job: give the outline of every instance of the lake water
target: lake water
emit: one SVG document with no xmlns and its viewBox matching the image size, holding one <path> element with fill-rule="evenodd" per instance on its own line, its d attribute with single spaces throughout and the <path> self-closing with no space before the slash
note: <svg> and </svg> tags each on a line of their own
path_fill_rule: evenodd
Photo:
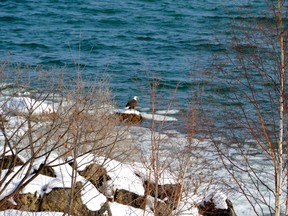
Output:
<svg viewBox="0 0 288 216">
<path fill-rule="evenodd" d="M 140 107 L 146 107 L 150 100 L 146 90 L 152 74 L 161 79 L 160 91 L 164 101 L 179 82 L 177 97 L 181 106 L 185 108 L 185 102 L 191 98 L 191 92 L 196 84 L 205 81 L 203 74 L 205 69 L 209 68 L 213 55 L 221 56 L 232 47 L 226 42 L 231 34 L 231 23 L 236 20 L 247 21 L 264 18 L 261 13 L 266 10 L 267 5 L 261 0 L 223 0 L 219 1 L 211 0 L 181 0 L 177 1 L 169 0 L 120 0 L 96 1 L 90 0 L 84 1 L 78 0 L 68 1 L 11 1 L 0 1 L 0 59 L 8 59 L 12 63 L 20 63 L 27 64 L 33 67 L 39 64 L 52 68 L 66 66 L 66 77 L 72 77 L 76 75 L 75 63 L 80 63 L 83 68 L 83 77 L 89 81 L 98 75 L 104 73 L 109 75 L 114 96 L 120 107 L 126 104 L 128 98 L 138 95 L 140 99 Z M 217 94 L 221 94 L 222 83 L 220 82 L 208 90 L 205 97 L 221 102 L 222 95 L 215 95 L 215 89 L 220 89 Z"/>
<path fill-rule="evenodd" d="M 175 103 L 170 108 L 175 111 L 172 115 L 180 119 L 177 110 L 184 110 L 188 108 L 187 104 L 197 93 L 197 87 L 211 81 L 211 77 L 206 74 L 212 74 L 213 80 L 201 94 L 201 98 L 204 103 L 204 108 L 210 115 L 211 121 L 215 126 L 224 127 L 219 114 L 222 108 L 227 106 L 233 109 L 233 104 L 225 100 L 231 91 L 225 84 L 225 77 L 217 76 L 217 72 L 212 67 L 213 57 L 221 58 L 227 53 L 234 52 L 228 41 L 232 34 L 232 23 L 248 23 L 254 20 L 265 20 L 266 16 L 262 13 L 267 10 L 267 2 L 260 0 L 171 0 L 78 0 L 68 1 L 46 0 L 35 1 L 31 0 L 23 1 L 1 0 L 0 5 L 0 59 L 31 66 L 43 65 L 51 70 L 65 67 L 65 79 L 73 78 L 77 76 L 76 64 L 80 63 L 83 78 L 88 82 L 103 74 L 108 75 L 115 100 L 120 108 L 124 106 L 128 100 L 135 95 L 139 96 L 139 109 L 149 113 L 150 103 L 149 84 L 154 76 L 160 80 L 159 90 L 159 97 L 163 103 L 159 104 L 159 110 L 163 110 L 169 102 L 170 97 L 178 84 Z"/>
</svg>

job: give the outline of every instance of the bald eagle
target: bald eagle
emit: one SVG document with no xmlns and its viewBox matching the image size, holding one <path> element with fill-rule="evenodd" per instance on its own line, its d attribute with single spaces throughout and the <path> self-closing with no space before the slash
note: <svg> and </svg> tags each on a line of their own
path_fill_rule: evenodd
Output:
<svg viewBox="0 0 288 216">
<path fill-rule="evenodd" d="M 125 109 L 134 109 L 135 111 L 135 107 L 137 106 L 138 99 L 138 96 L 134 96 L 134 98 L 127 103 Z"/>
</svg>

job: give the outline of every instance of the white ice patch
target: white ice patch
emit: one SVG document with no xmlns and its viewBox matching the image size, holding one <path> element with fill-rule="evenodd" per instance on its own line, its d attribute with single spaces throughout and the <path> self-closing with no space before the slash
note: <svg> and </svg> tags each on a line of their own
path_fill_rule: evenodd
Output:
<svg viewBox="0 0 288 216">
<path fill-rule="evenodd" d="M 34 99 L 27 97 L 13 97 L 11 98 L 7 98 L 7 102 L 4 107 L 5 108 L 4 111 L 7 111 L 19 114 L 28 114 L 32 113 L 35 114 L 52 113 L 53 111 L 53 107 L 45 102 L 43 101 L 37 101 Z"/>
<path fill-rule="evenodd" d="M 180 110 L 159 110 L 155 112 L 156 114 L 165 115 L 171 115 L 176 114 L 180 112 Z"/>
<path fill-rule="evenodd" d="M 178 120 L 174 117 L 164 115 L 154 114 L 155 115 L 146 113 L 142 112 L 144 113 L 141 113 L 143 118 L 152 120 L 154 119 L 156 121 L 176 121 Z"/>
<path fill-rule="evenodd" d="M 145 108 L 141 108 L 140 111 L 143 112 L 147 112 L 152 109 L 148 108 L 150 107 L 143 107 Z"/>
</svg>

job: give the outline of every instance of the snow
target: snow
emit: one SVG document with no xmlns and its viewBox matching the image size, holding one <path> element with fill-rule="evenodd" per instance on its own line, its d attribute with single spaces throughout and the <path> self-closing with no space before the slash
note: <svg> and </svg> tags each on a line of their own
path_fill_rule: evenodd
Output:
<svg viewBox="0 0 288 216">
<path fill-rule="evenodd" d="M 114 109 L 114 113 L 119 113 L 128 114 L 141 115 L 139 111 L 132 109 Z"/>
<path fill-rule="evenodd" d="M 52 113 L 53 111 L 53 107 L 45 102 L 43 101 L 37 101 L 34 99 L 27 97 L 14 97 L 7 99 L 7 103 L 5 103 L 5 109 L 10 112 L 20 114 L 27 114 L 31 113 L 35 114 Z"/>
<path fill-rule="evenodd" d="M 142 112 L 140 113 L 139 111 L 132 109 L 124 110 L 126 109 L 116 109 L 115 108 L 114 113 L 121 113 L 128 114 L 141 115 L 143 118 L 152 120 L 153 118 L 156 121 L 176 121 L 178 120 L 174 117 L 169 116 L 165 115 L 159 115 L 162 114 L 175 114 L 179 111 L 175 110 L 165 111 L 158 111 L 157 114 L 152 115 L 151 113 Z"/>
<path fill-rule="evenodd" d="M 12 210 L 6 210 L 4 211 L 0 211 L 0 216 L 62 216 L 65 214 L 62 212 L 30 212 L 26 211 Z"/>
<path fill-rule="evenodd" d="M 178 205 L 176 210 L 174 210 L 175 215 L 180 216 L 200 216 L 199 211 L 198 213 L 198 208 L 193 205 L 194 204 L 188 203 L 180 202 Z"/>
<path fill-rule="evenodd" d="M 79 182 L 78 181 L 83 183 L 83 187 L 81 191 L 81 198 L 82 202 L 86 205 L 89 210 L 94 211 L 100 210 L 102 206 L 107 200 L 107 199 L 104 195 L 100 193 L 94 185 L 78 174 L 78 172 L 74 172 L 75 178 L 76 176 L 75 182 Z M 47 186 L 46 193 L 48 193 L 54 188 L 71 188 L 72 183 L 73 185 L 72 179 L 73 173 L 73 169 L 70 165 L 66 164 L 64 164 L 53 167 L 54 170 L 56 175 L 56 178 L 49 182 Z M 59 160 L 59 164 L 62 162 L 64 161 L 60 161 Z"/>
<path fill-rule="evenodd" d="M 13 192 L 20 182 L 23 177 L 27 171 L 27 166 L 25 167 L 20 166 L 16 166 L 9 174 L 9 170 L 6 169 L 2 170 L 0 179 L 2 180 L 5 176 L 6 177 L 5 181 L 1 185 L 0 190 L 3 190 L 5 187 L 5 189 L 0 195 L 0 200 L 9 195 Z M 6 176 L 7 175 L 9 176 Z"/>
<path fill-rule="evenodd" d="M 136 208 L 130 206 L 124 205 L 114 202 L 113 203 L 109 202 L 109 204 L 112 215 L 123 216 L 135 216 L 144 215 L 144 210 Z M 152 216 L 154 215 L 152 211 L 150 210 L 146 210 L 146 216 Z"/>
<path fill-rule="evenodd" d="M 14 155 L 15 153 L 15 152 L 12 148 L 12 152 L 11 149 L 7 146 L 5 149 L 4 146 L 0 146 L 0 158 L 2 158 L 2 157 L 5 152 L 5 156 Z"/>
<path fill-rule="evenodd" d="M 107 198 L 97 190 L 93 184 L 83 178 L 81 182 L 85 181 L 85 184 L 82 189 L 81 192 L 82 198 L 81 196 L 82 201 L 87 207 L 89 210 L 94 211 L 100 210 L 100 209 L 104 204 L 107 200 Z"/>
<path fill-rule="evenodd" d="M 67 164 L 62 160 L 57 159 L 58 155 L 51 154 L 45 164 L 53 165 L 56 177 L 51 177 L 39 175 L 22 190 L 22 194 L 29 193 L 36 193 L 41 197 L 44 193 L 48 193 L 54 188 L 71 188 L 72 182 L 72 173 L 74 172 L 76 180 L 83 183 L 83 188 L 81 191 L 81 198 L 84 204 L 92 211 L 97 211 L 108 200 L 103 194 L 98 191 L 96 187 L 79 175 Z M 77 158 L 78 171 L 84 170 L 89 164 L 94 163 L 103 165 L 111 179 L 107 183 L 107 196 L 112 195 L 118 189 L 123 189 L 137 194 L 143 197 L 144 193 L 143 183 L 147 178 L 149 170 L 141 163 L 124 164 L 117 161 L 108 159 L 103 157 L 95 157 L 95 155 L 89 154 Z M 31 98 L 27 97 L 30 94 L 23 94 L 23 97 L 8 97 L 4 100 L 8 104 L 4 104 L 1 98 L 2 108 L 0 112 L 5 114 L 14 113 L 19 113 L 26 114 L 32 111 L 36 114 L 48 113 L 53 111 L 52 106 L 43 101 L 37 101 Z M 27 129 L 26 119 L 21 116 L 5 116 L 10 121 L 7 123 L 9 131 L 7 129 L 8 138 L 22 136 Z M 0 200 L 14 191 L 23 177 L 28 167 L 17 166 L 4 182 L 0 189 L 2 189 L 15 173 L 19 172 L 0 196 Z M 211 162 L 216 163 L 217 158 L 214 152 L 208 150 L 210 143 L 206 140 L 201 140 L 193 150 L 193 153 L 198 156 L 197 161 L 204 157 L 209 158 Z M 109 203 L 113 215 L 125 216 L 128 215 L 143 215 L 143 210 L 115 203 Z M 195 206 L 195 201 L 182 200 L 175 211 L 175 214 L 180 215 L 198 216 L 198 210 Z M 247 205 L 246 199 L 238 195 L 233 197 L 233 202 L 237 215 L 246 215 L 251 212 L 251 207 Z M 226 199 L 226 195 L 221 192 L 213 192 L 206 197 L 205 201 L 213 200 L 217 209 L 227 209 Z M 159 121 L 177 121 L 177 119 L 168 115 L 178 114 L 179 110 L 171 110 L 165 111 L 159 110 L 154 116 L 154 120 Z M 8 211 L 0 212 L 0 215 L 32 215 L 36 216 L 57 215 L 63 215 L 63 213 L 41 212 L 37 213 L 10 210 Z M 147 152 L 150 151 L 151 143 L 151 132 L 142 128 L 140 129 L 145 132 L 142 137 L 138 136 L 139 140 L 137 140 L 136 145 L 147 147 Z M 159 184 L 171 184 L 176 183 L 177 178 L 170 172 L 161 170 L 159 177 Z M 160 146 L 170 150 L 171 148 L 170 144 L 176 145 L 176 143 L 186 142 L 186 138 L 175 131 L 168 131 L 167 129 L 166 133 L 172 133 L 178 136 L 170 140 L 171 144 L 165 141 Z M 147 119 L 152 119 L 152 114 L 148 113 L 143 113 L 133 110 L 118 110 L 118 112 L 140 115 Z M 45 160 L 45 158 L 38 158 L 33 165 L 36 171 Z M 0 179 L 2 179 L 8 170 L 2 170 Z M 263 161 L 261 156 L 254 156 L 255 160 Z M 6 148 L 6 155 L 13 154 Z M 0 133 L 0 141 L 4 140 L 4 136 Z M 220 175 L 226 174 L 221 167 Z M 210 170 L 214 169 L 210 166 L 210 164 L 205 166 Z M 3 155 L 3 145 L 0 149 L 0 154 Z M 152 174 L 152 182 L 155 182 L 155 176 Z M 229 152 L 237 157 L 237 152 Z M 165 134 L 161 134 L 161 137 L 166 139 Z M 150 210 L 147 215 L 154 215 Z M 193 173 L 196 177 L 198 173 Z M 201 168 L 200 172 L 205 171 Z M 197 166 L 194 162 L 193 166 Z"/>
<path fill-rule="evenodd" d="M 196 204 L 200 203 L 202 201 L 200 197 L 194 194 L 183 194 L 182 197 L 181 201 L 178 204 L 177 209 L 174 210 L 174 215 L 181 216 L 200 216 L 198 210 L 198 209 L 196 206 Z"/>
<path fill-rule="evenodd" d="M 215 191 L 211 193 L 207 196 L 206 196 L 204 201 L 207 202 L 212 201 L 214 204 L 216 209 L 228 209 L 227 203 L 226 202 L 227 196 L 223 193 L 219 191 Z"/>
<path fill-rule="evenodd" d="M 124 113 L 125 114 L 130 114 L 141 115 L 139 111 L 132 109 L 127 109 L 129 110 L 125 110 Z"/>
<path fill-rule="evenodd" d="M 87 154 L 77 158 L 78 170 L 84 170 L 86 166 L 87 166 L 93 162 L 103 166 L 106 170 L 108 175 L 111 179 L 107 181 L 107 195 L 109 196 L 113 196 L 114 192 L 118 189 L 123 189 L 132 192 L 141 196 L 143 196 L 145 192 L 142 179 L 137 176 L 131 167 L 132 166 L 126 165 L 115 160 L 109 159 L 103 157 L 99 157 L 95 158 L 95 156 Z"/>
<path fill-rule="evenodd" d="M 72 176 L 73 170 L 71 166 L 64 163 L 65 162 L 57 158 L 57 154 L 52 154 L 50 158 L 47 160 L 47 164 L 53 165 L 53 169 L 56 175 L 56 178 L 43 175 L 39 175 L 34 179 L 22 190 L 22 194 L 30 193 L 34 194 L 35 192 L 41 196 L 45 193 L 49 193 L 55 188 L 71 188 L 72 182 Z M 103 204 L 107 201 L 107 198 L 97 190 L 97 189 L 93 184 L 82 177 L 75 171 L 76 182 L 82 182 L 84 186 L 81 191 L 81 198 L 84 204 L 92 211 L 96 211 L 100 209 Z M 24 176 L 26 172 L 26 167 L 16 166 L 13 171 L 4 182 L 1 188 L 3 188 L 8 181 L 12 178 L 14 174 L 20 171 L 18 175 L 12 181 L 5 190 L 0 196 L 0 200 L 14 191 Z M 41 163 L 45 162 L 45 156 L 36 160 L 35 163 L 34 170 L 38 169 Z M 9 170 L 3 170 L 1 174 L 1 180 Z M 28 179 L 32 177 L 31 174 Z"/>
<path fill-rule="evenodd" d="M 86 169 L 86 167 L 95 162 L 96 162 L 96 157 L 92 154 L 86 154 L 76 158 L 77 165 L 77 169 L 78 171 L 82 171 Z M 69 161 L 73 162 L 73 158 L 69 157 Z"/>
<path fill-rule="evenodd" d="M 167 170 L 159 170 L 157 178 L 158 178 L 158 183 L 159 185 L 172 184 L 176 184 L 177 182 L 177 177 Z M 147 181 L 148 180 L 149 172 L 149 168 L 142 163 L 138 162 L 131 162 L 130 169 L 134 171 L 134 173 L 135 173 L 143 179 L 143 181 Z M 150 182 L 155 183 L 155 178 L 156 180 L 155 174 L 152 170 Z"/>
<path fill-rule="evenodd" d="M 50 182 L 55 179 L 53 177 L 45 176 L 47 175 L 42 175 L 40 174 L 27 185 L 21 192 L 22 194 L 26 194 L 29 193 L 34 194 L 36 192 L 38 196 L 43 196 L 44 192 L 44 190 L 43 190 L 46 186 Z"/>
</svg>

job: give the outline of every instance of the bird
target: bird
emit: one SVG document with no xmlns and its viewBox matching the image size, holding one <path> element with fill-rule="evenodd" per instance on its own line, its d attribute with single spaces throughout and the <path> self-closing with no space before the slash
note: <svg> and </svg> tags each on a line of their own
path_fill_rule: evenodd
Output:
<svg viewBox="0 0 288 216">
<path fill-rule="evenodd" d="M 135 110 L 136 105 L 137 107 L 138 100 L 138 96 L 133 96 L 135 97 L 131 100 L 127 102 L 129 103 L 127 103 L 125 109 L 134 109 Z"/>
</svg>

